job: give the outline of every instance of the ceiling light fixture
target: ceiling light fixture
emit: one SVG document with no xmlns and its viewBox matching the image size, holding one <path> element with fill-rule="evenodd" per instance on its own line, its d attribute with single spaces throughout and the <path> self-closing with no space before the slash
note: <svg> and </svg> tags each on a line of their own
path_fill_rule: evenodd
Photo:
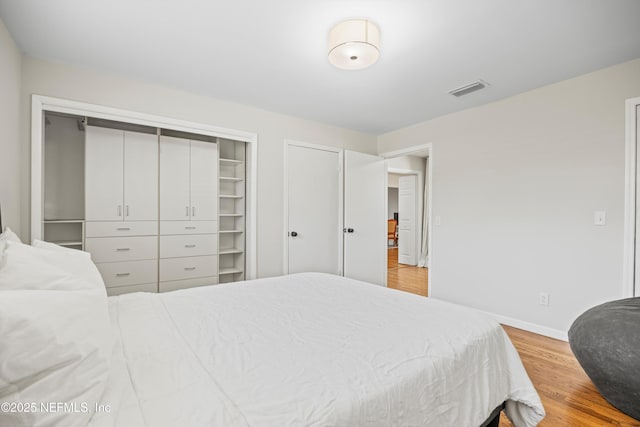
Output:
<svg viewBox="0 0 640 427">
<path fill-rule="evenodd" d="M 328 54 L 329 62 L 338 68 L 348 70 L 356 70 L 366 68 L 372 65 L 378 60 L 380 53 L 380 33 L 377 25 L 365 19 L 352 19 L 343 21 L 336 25 L 330 30 L 328 40 Z"/>
</svg>

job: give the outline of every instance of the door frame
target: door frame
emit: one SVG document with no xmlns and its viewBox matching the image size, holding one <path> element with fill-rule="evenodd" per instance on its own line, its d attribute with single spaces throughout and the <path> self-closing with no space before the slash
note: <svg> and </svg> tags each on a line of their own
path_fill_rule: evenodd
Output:
<svg viewBox="0 0 640 427">
<path fill-rule="evenodd" d="M 289 251 L 289 217 L 288 213 L 289 193 L 289 189 L 288 182 L 289 178 L 288 155 L 288 150 L 290 146 L 295 146 L 308 149 L 312 149 L 331 152 L 338 154 L 339 172 L 338 180 L 339 184 L 338 199 L 338 230 L 336 231 L 339 235 L 337 252 L 338 258 L 338 274 L 342 276 L 344 272 L 343 245 L 343 225 L 344 218 L 343 214 L 344 194 L 344 182 L 343 169 L 344 150 L 340 148 L 318 144 L 299 141 L 289 139 L 285 139 L 283 152 L 284 164 L 283 195 L 283 231 L 285 232 L 283 248 L 283 274 L 289 275 L 289 265 L 288 261 Z"/>
<path fill-rule="evenodd" d="M 434 154 L 433 143 L 426 143 L 424 144 L 411 146 L 406 148 L 380 153 L 379 156 L 388 159 L 410 155 L 427 151 L 429 160 L 428 179 L 428 208 L 427 212 L 428 220 L 428 234 L 429 238 L 428 245 L 429 262 L 428 271 L 428 281 L 427 296 L 431 297 L 433 286 L 432 277 L 434 265 L 433 236 L 433 178 Z M 385 185 L 388 189 L 388 172 L 385 176 Z M 385 210 L 388 205 L 387 197 L 385 197 Z M 389 244 L 385 240 L 385 244 Z M 422 225 L 419 229 L 422 230 Z M 385 282 L 386 284 L 386 275 Z"/>
<path fill-rule="evenodd" d="M 392 173 L 400 175 L 416 175 L 417 180 L 415 189 L 414 193 L 415 205 L 415 211 L 414 215 L 416 220 L 416 225 L 415 229 L 416 237 L 416 244 L 414 249 L 416 254 L 416 260 L 419 260 L 420 254 L 420 243 L 422 231 L 422 217 L 418 218 L 417 214 L 420 210 L 419 203 L 418 203 L 420 199 L 418 191 L 418 185 L 420 182 L 424 182 L 424 173 L 409 169 L 395 168 L 391 168 L 387 167 L 387 190 L 388 188 L 388 174 Z M 387 199 L 388 197 L 388 190 L 387 192 Z M 388 199 L 387 201 L 387 207 L 388 205 Z"/>
<path fill-rule="evenodd" d="M 638 207 L 636 204 L 637 180 L 640 169 L 637 164 L 637 154 L 640 147 L 637 146 L 637 115 L 636 111 L 640 106 L 640 97 L 625 100 L 625 185 L 624 230 L 623 273 L 622 293 L 623 297 L 633 297 L 634 293 L 640 296 L 640 289 L 635 289 L 636 273 L 636 249 L 635 244 L 638 230 L 636 230 L 636 218 Z"/>
<path fill-rule="evenodd" d="M 257 278 L 257 190 L 258 134 L 167 117 L 100 105 L 33 94 L 31 100 L 31 213 L 30 234 L 31 240 L 42 238 L 43 194 L 43 179 L 44 111 L 50 111 L 124 122 L 229 139 L 246 142 L 247 148 L 245 163 L 247 176 L 246 181 L 246 244 L 246 279 L 253 279 Z"/>
</svg>

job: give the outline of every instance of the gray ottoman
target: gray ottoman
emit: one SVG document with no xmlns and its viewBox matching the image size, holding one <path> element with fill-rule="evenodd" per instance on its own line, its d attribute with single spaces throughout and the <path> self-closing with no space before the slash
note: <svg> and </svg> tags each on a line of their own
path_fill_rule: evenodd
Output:
<svg viewBox="0 0 640 427">
<path fill-rule="evenodd" d="M 580 364 L 605 399 L 618 409 L 634 418 L 640 420 L 640 298 L 631 298 L 606 303 L 590 309 L 577 318 L 569 330 L 569 342 L 572 350 Z"/>
</svg>

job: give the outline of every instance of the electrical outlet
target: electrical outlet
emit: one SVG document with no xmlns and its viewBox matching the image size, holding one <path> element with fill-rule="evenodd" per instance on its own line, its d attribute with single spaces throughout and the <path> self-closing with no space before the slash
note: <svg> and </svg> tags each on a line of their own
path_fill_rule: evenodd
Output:
<svg viewBox="0 0 640 427">
<path fill-rule="evenodd" d="M 606 212 L 604 211 L 595 211 L 594 214 L 594 225 L 598 225 L 602 226 L 606 225 Z"/>
<path fill-rule="evenodd" d="M 547 293 L 540 293 L 539 296 L 539 304 L 541 305 L 548 306 L 549 304 L 549 294 Z"/>
</svg>

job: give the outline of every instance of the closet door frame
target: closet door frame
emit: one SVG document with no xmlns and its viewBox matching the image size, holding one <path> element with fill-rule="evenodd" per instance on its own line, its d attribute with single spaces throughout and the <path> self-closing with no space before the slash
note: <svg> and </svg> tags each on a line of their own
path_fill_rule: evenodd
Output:
<svg viewBox="0 0 640 427">
<path fill-rule="evenodd" d="M 247 280 L 257 278 L 257 240 L 256 236 L 257 212 L 257 180 L 258 160 L 257 151 L 258 135 L 254 133 L 220 127 L 123 109 L 39 95 L 32 95 L 31 110 L 31 223 L 29 240 L 42 239 L 44 232 L 43 228 L 44 202 L 43 182 L 44 126 L 44 112 L 49 111 L 130 123 L 221 138 L 231 139 L 247 143 L 246 152 L 246 222 L 245 227 L 246 239 L 245 256 Z"/>
<path fill-rule="evenodd" d="M 288 215 L 289 201 L 289 181 L 288 152 L 290 146 L 295 146 L 312 149 L 322 150 L 337 153 L 339 157 L 339 162 L 340 168 L 338 182 L 343 183 L 344 172 L 343 163 L 344 150 L 340 148 L 286 139 L 284 142 L 284 174 L 283 197 L 283 232 L 285 233 L 282 237 L 284 242 L 283 247 L 283 273 L 288 275 L 289 267 L 289 239 L 288 235 L 289 229 L 289 219 Z M 339 212 L 338 219 L 338 229 L 337 231 L 340 235 L 337 248 L 339 263 L 339 275 L 342 275 L 344 271 L 343 240 L 342 230 L 344 226 L 344 217 L 343 213 L 344 205 L 344 187 L 340 184 L 338 198 L 338 208 Z"/>
</svg>

